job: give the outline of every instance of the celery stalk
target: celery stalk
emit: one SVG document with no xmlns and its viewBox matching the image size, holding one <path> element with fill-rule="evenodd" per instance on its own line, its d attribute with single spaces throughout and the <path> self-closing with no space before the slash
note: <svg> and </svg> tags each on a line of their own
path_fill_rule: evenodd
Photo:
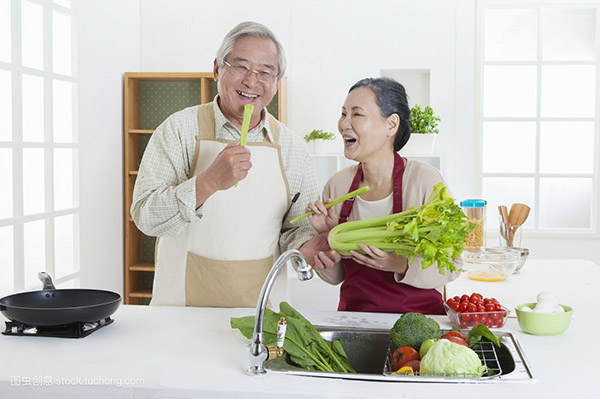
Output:
<svg viewBox="0 0 600 399">
<path fill-rule="evenodd" d="M 326 210 L 327 209 L 338 204 L 356 196 L 366 192 L 370 191 L 370 186 L 364 186 L 347 194 L 337 198 L 331 202 L 325 205 Z M 303 218 L 313 214 L 314 212 L 311 211 L 295 218 L 290 221 L 291 224 L 295 223 Z"/>
</svg>

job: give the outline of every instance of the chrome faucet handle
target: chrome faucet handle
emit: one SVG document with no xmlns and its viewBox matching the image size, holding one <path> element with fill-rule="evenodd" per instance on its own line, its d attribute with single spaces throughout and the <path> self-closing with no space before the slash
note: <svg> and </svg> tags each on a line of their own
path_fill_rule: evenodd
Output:
<svg viewBox="0 0 600 399">
<path fill-rule="evenodd" d="M 264 315 L 269 294 L 279 273 L 289 260 L 295 260 L 299 265 L 297 269 L 298 277 L 301 281 L 305 281 L 309 280 L 314 276 L 314 272 L 299 250 L 288 250 L 279 256 L 273 265 L 263 284 L 257 303 L 254 329 L 250 351 L 250 366 L 245 373 L 252 375 L 261 375 L 266 373 L 264 363 L 268 357 L 268 351 L 264 344 L 263 325 Z"/>
</svg>

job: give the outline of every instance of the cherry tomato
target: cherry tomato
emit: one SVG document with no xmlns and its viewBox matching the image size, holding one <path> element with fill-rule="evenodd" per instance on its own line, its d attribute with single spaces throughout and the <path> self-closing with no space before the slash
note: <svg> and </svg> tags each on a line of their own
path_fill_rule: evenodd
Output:
<svg viewBox="0 0 600 399">
<path fill-rule="evenodd" d="M 484 306 L 482 305 L 478 305 L 477 308 L 477 312 L 485 312 L 486 310 Z"/>
<path fill-rule="evenodd" d="M 460 304 L 456 302 L 454 302 L 451 306 L 451 307 L 455 312 L 459 312 L 460 310 Z"/>
<path fill-rule="evenodd" d="M 486 324 L 486 326 L 489 318 L 487 314 L 484 314 L 480 315 L 480 316 L 479 320 L 481 324 Z"/>
<path fill-rule="evenodd" d="M 466 312 L 468 308 L 468 306 L 466 302 L 462 302 L 460 305 L 460 311 L 462 312 Z"/>
<path fill-rule="evenodd" d="M 475 304 L 471 303 L 469 303 L 467 307 L 467 311 L 470 312 L 476 312 L 477 310 L 477 306 Z"/>
<path fill-rule="evenodd" d="M 468 326 L 468 325 L 467 321 L 461 321 L 460 324 L 460 328 L 463 329 L 467 328 Z"/>
<path fill-rule="evenodd" d="M 463 294 L 460 299 L 461 302 L 469 301 L 470 299 L 469 295 L 465 294 Z"/>
<path fill-rule="evenodd" d="M 487 312 L 492 312 L 496 310 L 494 304 L 490 303 L 489 303 L 485 305 L 485 308 Z"/>
<path fill-rule="evenodd" d="M 483 296 L 480 294 L 475 292 L 471 294 L 470 299 L 476 298 L 477 299 L 480 301 L 483 300 Z"/>
<path fill-rule="evenodd" d="M 483 302 L 485 303 L 483 304 L 487 304 L 485 305 L 492 303 L 492 300 L 489 298 L 484 298 Z"/>
<path fill-rule="evenodd" d="M 502 306 L 501 305 L 496 303 L 495 305 L 494 303 L 494 309 L 495 311 L 499 311 L 502 310 Z"/>
<path fill-rule="evenodd" d="M 457 302 L 460 302 L 460 297 L 459 296 L 455 296 L 451 299 L 453 299 Z"/>
<path fill-rule="evenodd" d="M 480 300 L 476 297 L 471 297 L 469 301 L 471 303 L 476 304 L 480 303 Z"/>
</svg>

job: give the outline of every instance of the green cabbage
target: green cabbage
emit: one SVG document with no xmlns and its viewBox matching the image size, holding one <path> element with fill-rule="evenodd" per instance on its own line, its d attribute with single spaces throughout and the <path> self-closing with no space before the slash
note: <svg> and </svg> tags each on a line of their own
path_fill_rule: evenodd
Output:
<svg viewBox="0 0 600 399">
<path fill-rule="evenodd" d="M 433 344 L 425 356 L 421 359 L 420 370 L 420 375 L 429 374 L 455 374 L 473 376 L 480 376 L 485 372 L 486 368 L 482 363 L 477 354 L 471 349 L 465 346 L 457 344 L 445 339 L 441 339 Z"/>
</svg>

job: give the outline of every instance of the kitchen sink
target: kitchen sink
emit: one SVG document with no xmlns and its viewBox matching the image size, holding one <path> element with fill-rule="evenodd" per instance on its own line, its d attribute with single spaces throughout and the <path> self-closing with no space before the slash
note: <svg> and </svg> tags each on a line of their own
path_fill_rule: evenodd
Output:
<svg viewBox="0 0 600 399">
<path fill-rule="evenodd" d="M 500 331 L 493 332 L 503 340 L 500 348 L 495 347 L 495 355 L 492 368 L 488 365 L 493 374 L 480 377 L 445 376 L 424 376 L 392 375 L 388 370 L 387 360 L 390 341 L 389 330 L 383 329 L 342 328 L 336 327 L 316 326 L 322 337 L 329 341 L 340 339 L 349 361 L 357 373 L 341 373 L 306 370 L 295 366 L 289 363 L 285 356 L 277 359 L 265 362 L 265 367 L 269 372 L 293 375 L 329 378 L 393 382 L 433 382 L 456 383 L 492 383 L 523 382 L 532 381 L 534 377 L 521 349 L 515 337 L 510 332 Z"/>
</svg>

